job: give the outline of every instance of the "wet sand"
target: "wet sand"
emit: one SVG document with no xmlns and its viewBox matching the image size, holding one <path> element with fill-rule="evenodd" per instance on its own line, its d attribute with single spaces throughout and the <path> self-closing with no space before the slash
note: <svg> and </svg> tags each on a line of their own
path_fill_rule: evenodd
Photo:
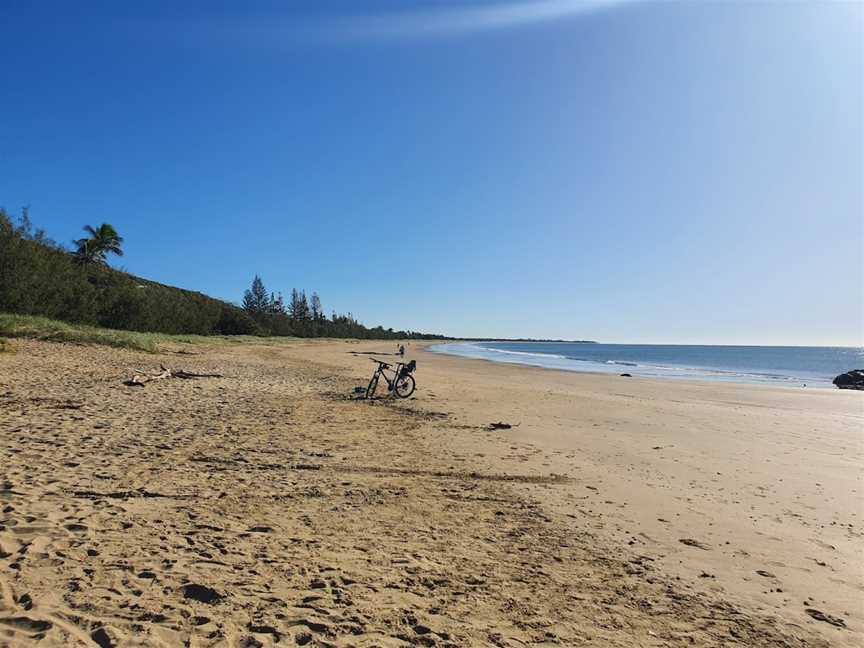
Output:
<svg viewBox="0 0 864 648">
<path fill-rule="evenodd" d="M 411 400 L 354 401 L 348 393 L 366 381 L 373 365 L 363 353 L 394 348 L 392 343 L 318 341 L 276 346 L 185 346 L 160 354 L 15 340 L 16 354 L 0 353 L 0 646 L 527 646 L 750 646 L 861 645 L 864 627 L 862 560 L 862 394 L 677 383 L 573 374 L 438 356 L 410 344 L 407 357 L 418 359 L 418 391 Z M 122 385 L 135 369 L 157 370 L 159 364 L 222 378 L 161 380 L 139 388 Z M 488 430 L 497 421 L 519 424 L 508 430 Z"/>
</svg>

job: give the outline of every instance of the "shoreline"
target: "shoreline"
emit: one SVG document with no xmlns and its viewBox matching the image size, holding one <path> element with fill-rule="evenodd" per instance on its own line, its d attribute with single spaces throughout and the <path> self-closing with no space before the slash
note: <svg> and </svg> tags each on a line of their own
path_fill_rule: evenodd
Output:
<svg viewBox="0 0 864 648">
<path fill-rule="evenodd" d="M 713 387 L 720 385 L 744 387 L 768 390 L 778 390 L 799 392 L 805 389 L 810 391 L 817 390 L 821 392 L 840 392 L 844 391 L 833 387 L 807 386 L 806 388 L 755 382 L 751 383 L 747 382 L 713 380 L 702 380 L 691 378 L 667 378 L 652 376 L 642 376 L 632 375 L 628 380 L 656 383 L 660 385 L 669 383 L 707 387 Z M 571 370 L 517 362 L 497 361 L 486 358 L 474 358 L 430 350 L 425 348 L 422 353 L 437 356 L 444 356 L 465 361 L 487 363 L 491 365 L 505 365 L 518 368 L 533 369 L 567 375 L 581 375 L 608 378 L 622 378 L 619 374 L 612 372 L 606 372 L 582 370 Z M 856 390 L 844 390 L 851 392 Z"/>
<path fill-rule="evenodd" d="M 774 381 L 766 378 L 748 380 L 742 376 L 746 371 L 737 372 L 706 367 L 670 366 L 664 368 L 671 370 L 689 371 L 718 374 L 717 378 L 667 375 L 640 375 L 622 376 L 622 374 L 638 371 L 639 363 L 628 364 L 624 362 L 614 363 L 618 368 L 608 371 L 548 366 L 539 362 L 527 362 L 489 357 L 475 357 L 431 349 L 432 346 L 457 345 L 473 346 L 473 341 L 458 341 L 440 342 L 436 341 L 426 344 L 424 348 L 427 353 L 471 360 L 479 360 L 494 364 L 504 364 L 513 366 L 530 367 L 550 371 L 584 375 L 625 377 L 632 379 L 679 383 L 688 383 L 712 385 L 743 385 L 754 387 L 777 388 L 787 390 L 815 390 L 840 391 L 826 378 L 779 378 Z M 549 354 L 536 353 L 540 356 L 547 355 L 551 358 L 575 362 L 596 362 L 591 360 L 581 360 Z M 678 347 L 699 346 L 705 345 L 644 345 L 653 347 L 660 346 Z M 735 377 L 724 378 L 724 374 L 735 374 Z M 781 348 L 812 348 L 810 347 L 777 347 Z M 782 383 L 795 383 L 796 386 Z M 490 351 L 501 351 L 495 348 Z"/>
</svg>

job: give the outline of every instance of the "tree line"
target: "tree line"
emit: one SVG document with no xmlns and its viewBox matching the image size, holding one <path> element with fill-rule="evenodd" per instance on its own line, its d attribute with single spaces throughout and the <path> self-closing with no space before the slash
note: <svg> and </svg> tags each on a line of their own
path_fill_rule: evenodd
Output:
<svg viewBox="0 0 864 648">
<path fill-rule="evenodd" d="M 399 339 L 441 337 L 378 327 L 369 328 L 356 321 L 350 314 L 325 317 L 319 296 L 313 292 L 308 299 L 304 291 L 293 290 L 288 305 L 284 304 L 281 294 L 268 293 L 257 276 L 243 298 L 242 307 L 199 293 L 153 282 L 110 267 L 107 262 L 108 255 L 123 256 L 123 239 L 111 225 L 85 226 L 87 236 L 74 241 L 72 251 L 48 238 L 46 232 L 33 226 L 26 208 L 16 220 L 0 207 L 0 311 L 28 315 L 37 315 L 70 322 L 126 330 L 174 334 L 277 335 Z"/>
<path fill-rule="evenodd" d="M 336 337 L 370 339 L 435 339 L 443 336 L 425 334 L 412 331 L 395 331 L 391 328 L 386 329 L 382 327 L 368 328 L 356 320 L 351 313 L 339 314 L 334 310 L 328 319 L 319 296 L 314 290 L 308 298 L 305 290 L 292 289 L 289 302 L 286 304 L 281 293 L 268 291 L 259 275 L 255 275 L 250 288 L 245 291 L 242 303 L 243 310 L 264 330 L 273 335 L 292 335 L 302 337 Z"/>
</svg>

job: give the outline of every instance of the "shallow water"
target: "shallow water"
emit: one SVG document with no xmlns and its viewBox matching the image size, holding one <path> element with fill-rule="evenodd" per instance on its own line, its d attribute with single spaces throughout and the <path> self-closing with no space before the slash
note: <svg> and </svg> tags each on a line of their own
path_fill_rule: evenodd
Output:
<svg viewBox="0 0 864 648">
<path fill-rule="evenodd" d="M 848 347 L 713 346 L 709 345 L 646 345 L 510 342 L 441 343 L 430 347 L 431 351 L 464 357 L 569 371 L 618 374 L 629 373 L 634 376 L 767 384 L 790 386 L 832 387 L 831 380 L 837 375 L 851 369 L 864 367 L 864 349 Z"/>
</svg>

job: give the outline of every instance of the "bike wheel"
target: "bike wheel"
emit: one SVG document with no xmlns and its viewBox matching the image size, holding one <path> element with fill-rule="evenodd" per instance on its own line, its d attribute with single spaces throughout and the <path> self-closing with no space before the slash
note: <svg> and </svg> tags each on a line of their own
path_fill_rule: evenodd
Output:
<svg viewBox="0 0 864 648">
<path fill-rule="evenodd" d="M 367 388 L 365 397 L 368 399 L 373 397 L 378 383 L 378 377 L 377 372 L 370 380 L 369 384 Z"/>
<path fill-rule="evenodd" d="M 400 377 L 395 381 L 394 390 L 397 396 L 403 398 L 409 397 L 414 391 L 416 386 L 414 378 L 409 373 Z"/>
</svg>

